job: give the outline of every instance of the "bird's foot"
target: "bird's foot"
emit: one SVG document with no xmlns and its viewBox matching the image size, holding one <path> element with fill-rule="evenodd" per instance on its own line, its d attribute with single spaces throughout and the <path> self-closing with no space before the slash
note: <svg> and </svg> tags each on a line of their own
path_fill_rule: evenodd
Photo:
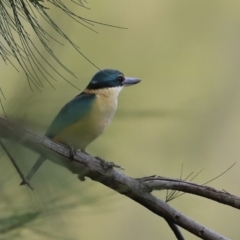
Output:
<svg viewBox="0 0 240 240">
<path fill-rule="evenodd" d="M 74 159 L 74 155 L 76 155 L 76 150 L 72 147 L 70 147 L 70 150 L 69 157 L 71 160 L 72 162 Z"/>
<path fill-rule="evenodd" d="M 118 168 L 122 170 L 126 170 L 124 168 L 119 165 L 117 165 L 113 162 L 109 162 L 97 156 L 95 158 L 99 160 L 101 165 L 105 171 L 106 170 L 113 168 Z"/>
<path fill-rule="evenodd" d="M 74 155 L 76 155 L 76 149 L 74 149 L 74 148 L 70 146 L 69 148 L 70 148 L 69 158 L 73 161 L 74 159 Z M 89 155 L 85 150 L 81 150 L 81 152 L 85 153 L 85 154 Z"/>
</svg>

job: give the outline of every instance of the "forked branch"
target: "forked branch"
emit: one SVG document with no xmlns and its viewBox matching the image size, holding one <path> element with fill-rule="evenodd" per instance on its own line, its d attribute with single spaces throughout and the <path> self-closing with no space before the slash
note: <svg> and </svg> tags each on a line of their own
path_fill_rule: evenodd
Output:
<svg viewBox="0 0 240 240">
<path fill-rule="evenodd" d="M 80 151 L 77 151 L 73 158 L 70 158 L 70 149 L 63 145 L 56 143 L 45 137 L 33 133 L 15 124 L 9 122 L 2 118 L 0 118 L 0 138 L 5 138 L 18 143 L 44 156 L 52 161 L 69 169 L 72 173 L 77 174 L 80 180 L 84 180 L 84 177 L 88 177 L 93 180 L 99 182 L 108 187 L 130 198 L 167 221 L 173 231 L 177 229 L 174 225 L 175 224 L 185 229 L 195 235 L 203 239 L 210 240 L 228 239 L 189 218 L 173 208 L 168 204 L 155 196 L 150 192 L 154 190 L 165 189 L 163 188 L 182 190 L 185 183 L 179 184 L 179 180 L 172 181 L 172 186 L 166 184 L 166 179 L 158 177 L 156 178 L 147 178 L 135 179 L 128 176 L 118 170 L 113 168 L 105 169 L 99 160 L 87 154 Z M 227 197 L 228 193 L 222 194 L 223 198 Z M 201 186 L 198 187 L 204 192 L 204 188 Z M 163 184 L 159 184 L 163 179 Z M 204 197 L 204 194 L 198 194 Z M 239 198 L 235 197 L 238 202 Z M 178 237 L 179 240 L 184 238 Z M 207 187 L 205 191 L 209 191 Z M 192 192 L 190 190 L 189 193 L 193 193 L 193 189 Z M 177 236 L 176 232 L 173 233 Z M 232 206 L 230 202 L 228 204 Z"/>
</svg>

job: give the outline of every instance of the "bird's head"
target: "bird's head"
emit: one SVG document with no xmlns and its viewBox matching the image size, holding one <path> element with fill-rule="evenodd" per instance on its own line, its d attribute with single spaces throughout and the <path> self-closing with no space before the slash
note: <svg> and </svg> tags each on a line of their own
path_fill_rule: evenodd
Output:
<svg viewBox="0 0 240 240">
<path fill-rule="evenodd" d="M 99 90 L 109 88 L 115 88 L 119 90 L 120 91 L 123 87 L 128 86 L 130 86 L 139 83 L 141 80 L 137 78 L 127 77 L 125 77 L 123 73 L 117 70 L 110 69 L 106 69 L 100 71 L 95 74 L 90 82 L 87 87 L 87 90 Z"/>
</svg>

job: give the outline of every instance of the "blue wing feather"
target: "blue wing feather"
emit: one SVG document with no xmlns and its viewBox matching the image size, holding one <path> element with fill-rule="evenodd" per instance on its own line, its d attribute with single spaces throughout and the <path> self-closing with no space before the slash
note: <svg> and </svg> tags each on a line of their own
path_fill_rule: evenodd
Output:
<svg viewBox="0 0 240 240">
<path fill-rule="evenodd" d="M 45 135 L 50 138 L 52 138 L 62 131 L 67 127 L 75 123 L 80 119 L 86 115 L 91 110 L 91 106 L 95 98 L 95 94 L 86 93 L 82 93 L 78 95 L 64 106 L 60 111 L 51 124 L 48 129 Z"/>
</svg>

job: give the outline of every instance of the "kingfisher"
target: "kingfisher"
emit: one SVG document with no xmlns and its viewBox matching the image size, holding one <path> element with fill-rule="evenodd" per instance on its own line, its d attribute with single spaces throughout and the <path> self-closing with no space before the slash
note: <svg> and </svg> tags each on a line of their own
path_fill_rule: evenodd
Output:
<svg viewBox="0 0 240 240">
<path fill-rule="evenodd" d="M 45 134 L 45 136 L 56 142 L 66 145 L 71 149 L 77 149 L 86 152 L 86 147 L 100 135 L 101 135 L 111 122 L 117 109 L 118 101 L 118 96 L 123 87 L 133 85 L 138 83 L 141 81 L 139 78 L 127 77 L 120 71 L 111 69 L 104 69 L 106 70 L 101 70 L 94 75 L 84 91 L 79 94 L 65 105 L 56 116 Z M 42 154 L 37 160 L 31 169 L 26 178 L 29 181 L 46 159 Z M 21 185 L 25 184 L 23 181 Z"/>
</svg>

